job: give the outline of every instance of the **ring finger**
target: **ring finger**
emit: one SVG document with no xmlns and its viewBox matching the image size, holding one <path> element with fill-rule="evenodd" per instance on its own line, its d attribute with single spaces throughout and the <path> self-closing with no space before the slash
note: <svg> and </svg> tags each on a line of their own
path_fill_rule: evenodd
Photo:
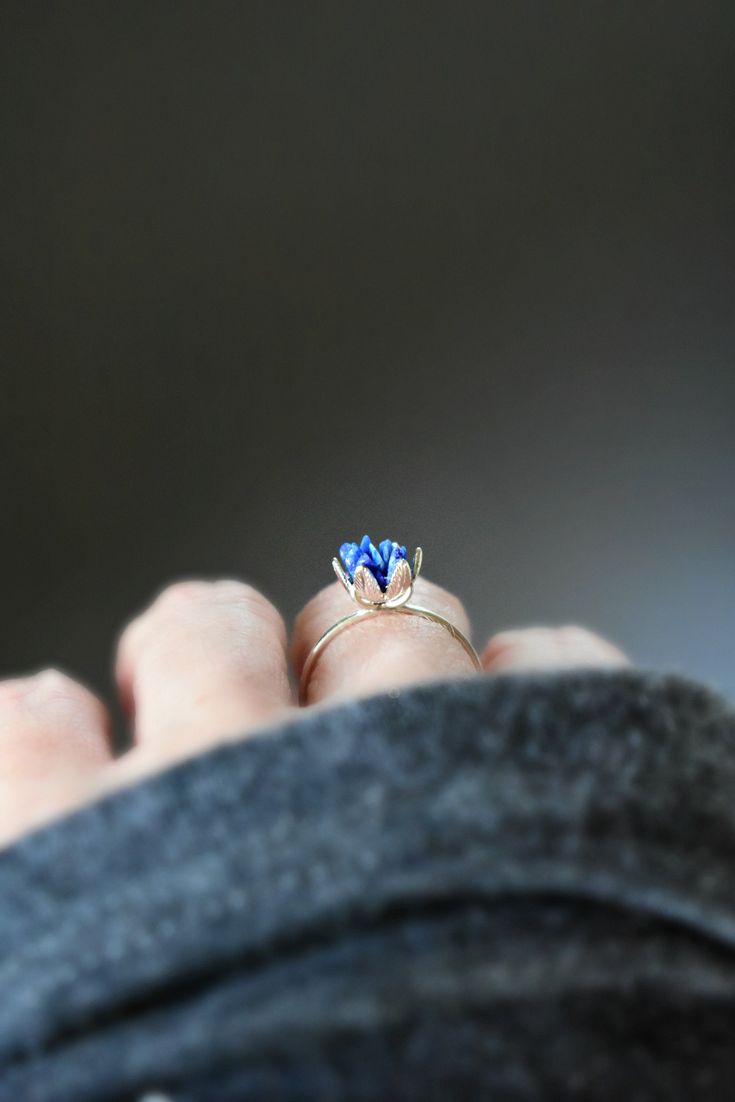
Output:
<svg viewBox="0 0 735 1102">
<path fill-rule="evenodd" d="M 320 655 L 310 676 L 305 695 L 308 703 L 312 703 L 380 692 L 403 685 L 431 679 L 460 676 L 472 673 L 475 668 L 471 658 L 460 643 L 442 626 L 425 618 L 396 610 L 385 610 L 353 623 L 337 634 Z M 355 611 L 355 606 L 338 582 L 319 592 L 302 610 L 294 624 L 293 659 L 297 675 L 301 674 L 310 651 L 323 633 L 339 619 Z M 414 590 L 416 603 L 444 617 L 467 636 L 470 630 L 467 615 L 461 603 L 454 595 L 423 578 L 418 578 Z"/>
</svg>

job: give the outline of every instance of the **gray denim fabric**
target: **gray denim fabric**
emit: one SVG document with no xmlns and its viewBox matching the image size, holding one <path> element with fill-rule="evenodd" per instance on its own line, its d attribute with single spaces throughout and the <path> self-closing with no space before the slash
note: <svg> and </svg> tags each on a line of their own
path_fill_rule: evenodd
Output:
<svg viewBox="0 0 735 1102">
<path fill-rule="evenodd" d="M 491 1099 L 722 1100 L 735 1096 L 735 713 L 718 695 L 680 678 L 625 671 L 489 678 L 427 686 L 308 714 L 272 733 L 222 746 L 38 832 L 0 854 L 0 1102 L 128 1101 L 159 1092 L 178 1102 Z"/>
</svg>

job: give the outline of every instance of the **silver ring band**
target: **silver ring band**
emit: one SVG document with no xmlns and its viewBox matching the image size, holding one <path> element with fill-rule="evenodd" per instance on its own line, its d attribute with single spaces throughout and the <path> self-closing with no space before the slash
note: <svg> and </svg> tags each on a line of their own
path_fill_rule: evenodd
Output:
<svg viewBox="0 0 735 1102">
<path fill-rule="evenodd" d="M 324 632 L 308 654 L 301 673 L 299 693 L 300 704 L 306 704 L 309 683 L 317 661 L 330 642 L 341 632 L 357 621 L 391 612 L 398 614 L 419 616 L 443 627 L 462 647 L 473 663 L 476 670 L 481 671 L 482 665 L 479 656 L 469 639 L 450 621 L 438 613 L 417 605 L 405 604 L 392 608 L 363 608 L 340 619 Z"/>
</svg>

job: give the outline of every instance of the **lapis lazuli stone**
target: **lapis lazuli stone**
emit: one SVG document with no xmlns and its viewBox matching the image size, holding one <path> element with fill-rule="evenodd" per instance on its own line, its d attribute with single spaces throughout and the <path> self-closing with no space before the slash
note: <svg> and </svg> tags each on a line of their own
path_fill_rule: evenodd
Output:
<svg viewBox="0 0 735 1102">
<path fill-rule="evenodd" d="M 377 548 L 366 534 L 359 543 L 349 542 L 342 544 L 339 550 L 339 556 L 352 582 L 358 566 L 364 565 L 371 571 L 380 586 L 381 590 L 385 591 L 393 575 L 398 560 L 407 558 L 407 548 L 389 539 L 382 540 Z"/>
</svg>

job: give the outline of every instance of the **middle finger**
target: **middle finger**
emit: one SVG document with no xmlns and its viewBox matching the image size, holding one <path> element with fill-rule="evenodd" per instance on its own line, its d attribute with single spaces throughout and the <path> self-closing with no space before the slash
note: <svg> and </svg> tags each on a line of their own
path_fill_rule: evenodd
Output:
<svg viewBox="0 0 735 1102">
<path fill-rule="evenodd" d="M 172 757 L 180 750 L 195 749 L 230 735 L 243 734 L 286 713 L 292 701 L 288 676 L 285 627 L 279 613 L 267 599 L 251 587 L 236 581 L 225 580 L 216 582 L 190 581 L 171 585 L 152 605 L 125 629 L 118 648 L 117 673 L 123 700 L 134 719 L 136 741 L 149 751 Z"/>
</svg>

